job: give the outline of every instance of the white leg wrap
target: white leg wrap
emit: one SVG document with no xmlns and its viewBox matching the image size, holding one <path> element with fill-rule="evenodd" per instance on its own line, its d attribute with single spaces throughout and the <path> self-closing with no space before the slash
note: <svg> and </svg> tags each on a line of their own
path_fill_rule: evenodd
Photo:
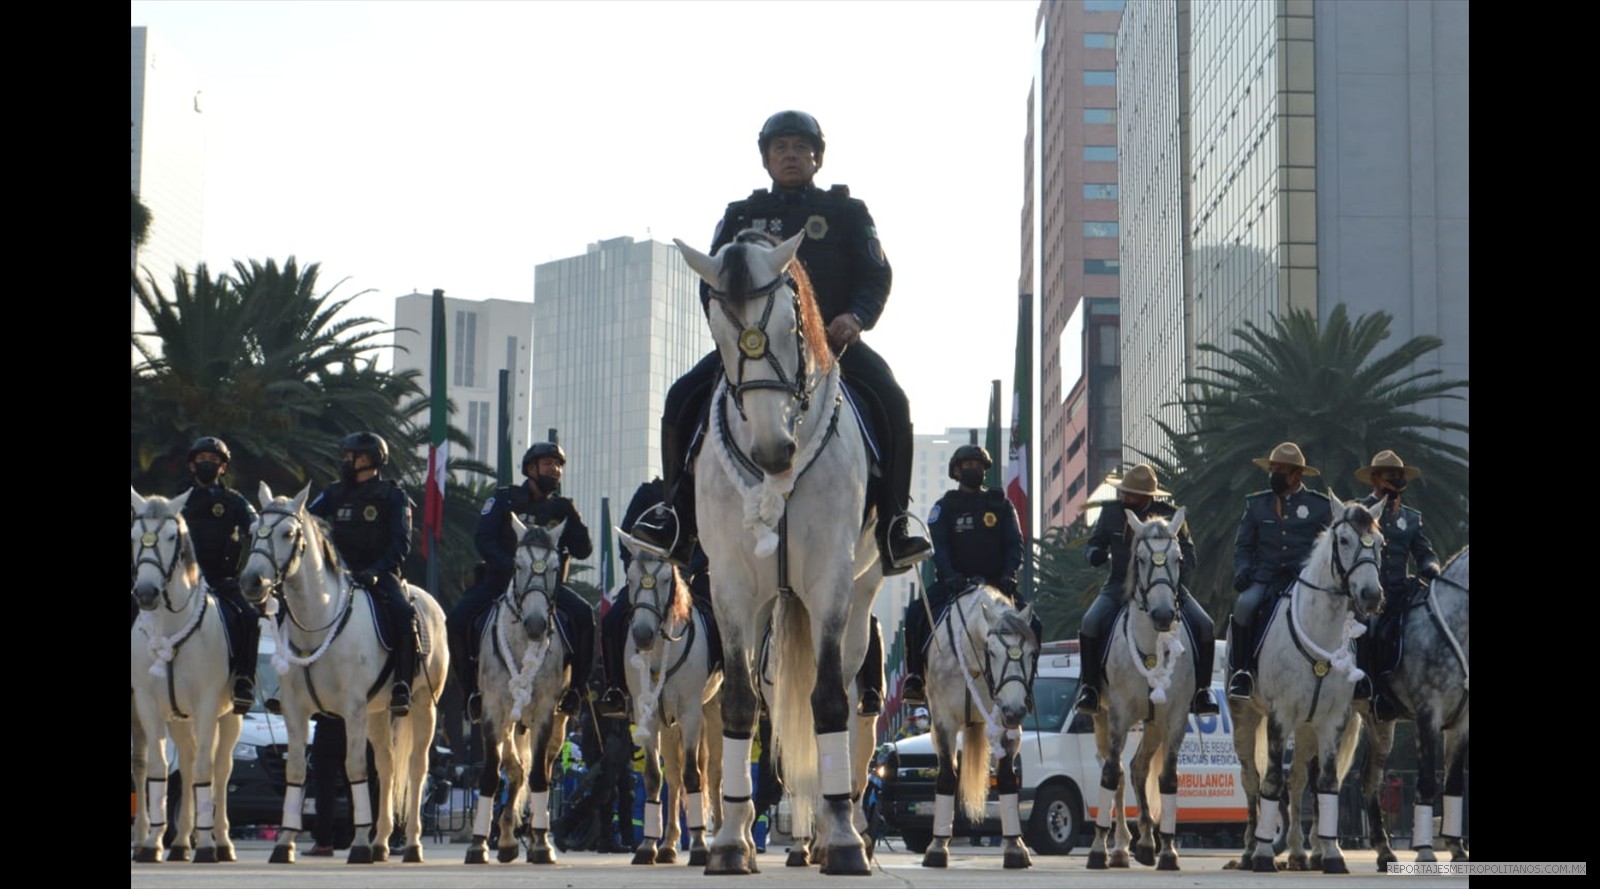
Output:
<svg viewBox="0 0 1600 889">
<path fill-rule="evenodd" d="M 303 785 L 299 786 L 286 786 L 284 802 L 282 826 L 286 829 L 298 831 L 302 829 L 302 809 L 304 802 L 305 789 Z M 366 800 L 364 793 L 361 798 Z"/>
<path fill-rule="evenodd" d="M 1255 837 L 1259 842 L 1271 843 L 1275 839 L 1279 821 L 1278 801 L 1263 798 L 1258 801 L 1258 819 L 1256 828 Z"/>
<path fill-rule="evenodd" d="M 540 792 L 532 792 L 531 797 L 531 814 L 530 818 L 532 828 L 536 830 L 548 830 L 550 821 L 549 804 L 549 790 Z"/>
<path fill-rule="evenodd" d="M 211 830 L 213 826 L 214 808 L 211 796 L 211 787 L 207 785 L 194 787 L 195 827 L 197 831 L 207 832 Z"/>
<path fill-rule="evenodd" d="M 694 792 L 686 795 L 686 815 L 688 827 L 692 830 L 703 829 L 705 825 L 703 792 Z"/>
<path fill-rule="evenodd" d="M 368 782 L 364 780 L 359 782 L 351 782 L 350 787 L 350 796 L 352 804 L 352 824 L 358 826 L 373 825 L 373 816 L 370 797 L 366 789 Z M 383 842 L 387 842 L 387 838 L 382 838 Z"/>
<path fill-rule="evenodd" d="M 932 832 L 935 837 L 948 837 L 952 835 L 954 815 L 954 794 L 936 794 L 935 801 L 935 810 L 932 827 Z"/>
<path fill-rule="evenodd" d="M 827 733 L 818 733 L 817 744 L 820 760 L 821 791 L 825 795 L 848 794 L 852 793 L 851 766 L 849 751 L 849 731 Z"/>
<path fill-rule="evenodd" d="M 1169 837 L 1176 835 L 1176 817 L 1178 806 L 1177 794 L 1161 794 L 1160 799 L 1161 809 L 1160 830 Z"/>
<path fill-rule="evenodd" d="M 724 736 L 723 743 L 723 786 L 722 791 L 725 797 L 746 798 L 752 796 L 752 786 L 750 764 L 751 738 L 737 739 Z"/>
<path fill-rule="evenodd" d="M 1433 843 L 1433 813 L 1431 805 L 1414 805 L 1411 846 L 1413 849 L 1425 846 L 1431 847 Z"/>
<path fill-rule="evenodd" d="M 1462 832 L 1462 797 L 1445 795 L 1443 799 L 1443 813 L 1441 829 L 1441 835 L 1446 838 L 1460 839 Z"/>
<path fill-rule="evenodd" d="M 148 812 L 150 825 L 156 826 L 165 824 L 166 808 L 167 782 L 163 779 L 152 779 L 147 781 Z"/>
<path fill-rule="evenodd" d="M 1002 835 L 1007 838 L 1020 836 L 1021 830 L 1018 794 L 1014 793 L 1000 795 L 999 800 L 1002 825 Z"/>
<path fill-rule="evenodd" d="M 1113 822 L 1115 806 L 1115 790 L 1101 787 L 1100 792 L 1099 808 L 1096 819 L 1097 825 L 1102 828 L 1109 828 Z"/>
<path fill-rule="evenodd" d="M 1324 840 L 1336 840 L 1338 836 L 1339 799 L 1337 793 L 1317 793 L 1318 807 L 1318 838 Z"/>
<path fill-rule="evenodd" d="M 480 790 L 477 796 L 477 802 L 475 810 L 473 833 L 475 837 L 486 837 L 490 834 L 492 827 L 494 798 L 490 797 L 485 797 Z"/>
<path fill-rule="evenodd" d="M 658 840 L 663 836 L 662 829 L 662 806 L 660 801 L 647 801 L 644 810 L 644 821 L 643 836 L 650 839 Z"/>
</svg>

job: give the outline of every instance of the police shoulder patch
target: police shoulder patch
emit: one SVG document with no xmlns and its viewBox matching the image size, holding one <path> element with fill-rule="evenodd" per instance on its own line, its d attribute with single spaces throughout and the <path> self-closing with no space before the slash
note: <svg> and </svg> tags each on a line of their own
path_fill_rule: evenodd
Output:
<svg viewBox="0 0 1600 889">
<path fill-rule="evenodd" d="M 939 503 L 935 503 L 928 514 L 928 519 L 929 523 L 934 523 L 938 521 L 941 511 L 941 506 Z"/>
<path fill-rule="evenodd" d="M 881 243 L 875 235 L 875 232 L 869 227 L 868 231 L 869 237 L 867 248 L 870 256 L 878 265 L 886 265 L 887 261 Z"/>
<path fill-rule="evenodd" d="M 491 495 L 485 502 L 481 511 L 481 515 L 488 515 L 493 509 L 496 501 L 495 497 Z"/>
</svg>

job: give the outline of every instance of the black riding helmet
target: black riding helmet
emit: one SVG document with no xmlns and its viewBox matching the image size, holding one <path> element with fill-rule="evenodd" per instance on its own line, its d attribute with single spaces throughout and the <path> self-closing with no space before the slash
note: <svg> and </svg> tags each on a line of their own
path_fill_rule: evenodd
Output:
<svg viewBox="0 0 1600 889">
<path fill-rule="evenodd" d="M 539 442 L 531 446 L 525 453 L 521 463 L 523 474 L 527 477 L 532 477 L 529 467 L 542 457 L 553 457 L 564 467 L 567 461 L 563 450 L 557 443 L 549 442 Z"/>
<path fill-rule="evenodd" d="M 957 468 L 960 463 L 969 460 L 979 460 L 983 465 L 986 471 L 993 466 L 993 461 L 984 447 L 969 444 L 962 446 L 956 450 L 950 459 L 948 466 L 948 474 L 951 479 L 959 481 Z"/>
<path fill-rule="evenodd" d="M 822 131 L 816 119 L 809 114 L 795 110 L 785 110 L 777 113 L 768 118 L 763 126 L 758 138 L 758 145 L 764 162 L 766 158 L 768 146 L 771 140 L 782 135 L 799 135 L 808 137 L 813 146 L 819 168 L 822 162 L 826 146 Z"/>
<path fill-rule="evenodd" d="M 389 450 L 387 444 L 383 438 L 374 433 L 366 431 L 361 431 L 346 436 L 339 445 L 340 454 L 347 452 L 354 454 L 367 453 L 371 458 L 374 468 L 381 468 L 387 464 L 389 456 Z"/>
<path fill-rule="evenodd" d="M 223 463 L 231 462 L 231 454 L 226 444 L 219 438 L 212 436 L 205 436 L 194 441 L 187 454 L 187 461 L 193 461 L 198 454 L 210 452 L 220 455 Z"/>
</svg>

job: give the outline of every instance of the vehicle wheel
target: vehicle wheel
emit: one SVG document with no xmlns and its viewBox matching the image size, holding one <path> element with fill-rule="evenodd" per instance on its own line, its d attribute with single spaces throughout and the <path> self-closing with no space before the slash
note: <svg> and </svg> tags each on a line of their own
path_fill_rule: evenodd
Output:
<svg viewBox="0 0 1600 889">
<path fill-rule="evenodd" d="M 1081 828 L 1082 805 L 1075 790 L 1069 786 L 1054 784 L 1041 789 L 1034 802 L 1033 811 L 1027 830 L 1029 844 L 1038 852 L 1049 855 L 1068 855 L 1073 848 Z"/>
<path fill-rule="evenodd" d="M 902 833 L 902 839 L 907 851 L 919 855 L 925 853 L 932 840 L 931 831 L 908 830 Z"/>
</svg>

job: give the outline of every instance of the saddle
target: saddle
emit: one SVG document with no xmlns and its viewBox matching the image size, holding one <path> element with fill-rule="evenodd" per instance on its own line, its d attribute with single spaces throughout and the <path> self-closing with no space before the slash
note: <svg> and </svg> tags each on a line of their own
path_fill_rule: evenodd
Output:
<svg viewBox="0 0 1600 889">
<path fill-rule="evenodd" d="M 387 652 L 393 653 L 396 641 L 387 626 L 388 621 L 380 617 L 386 610 L 386 603 L 372 591 L 356 584 L 356 589 L 367 596 L 369 600 L 374 632 L 382 648 Z M 414 607 L 416 599 L 415 593 L 409 584 L 402 584 L 402 591 L 406 598 L 407 603 L 413 605 L 409 622 L 411 631 L 414 637 L 419 660 L 425 660 L 431 652 L 433 640 L 425 625 L 417 618 Z"/>
</svg>

